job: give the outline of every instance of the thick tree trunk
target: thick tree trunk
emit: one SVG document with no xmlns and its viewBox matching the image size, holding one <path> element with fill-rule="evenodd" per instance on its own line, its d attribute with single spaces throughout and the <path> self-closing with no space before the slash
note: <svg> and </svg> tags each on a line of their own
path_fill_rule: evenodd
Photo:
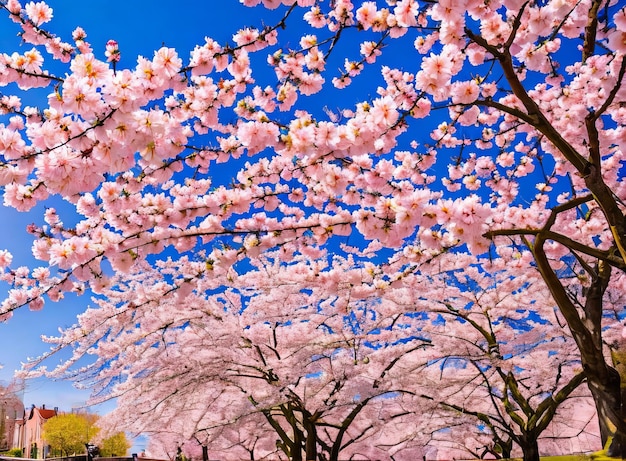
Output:
<svg viewBox="0 0 626 461">
<path fill-rule="evenodd" d="M 603 354 L 596 348 L 590 347 L 578 341 L 584 370 L 587 377 L 588 386 L 593 397 L 597 412 L 603 449 L 607 447 L 607 442 L 610 442 L 609 456 L 626 458 L 626 416 L 622 391 L 622 379 L 619 372 L 608 364 Z"/>
<path fill-rule="evenodd" d="M 305 419 L 306 440 L 305 443 L 305 457 L 306 461 L 316 461 L 317 457 L 317 440 L 316 427 L 314 423 Z"/>
<path fill-rule="evenodd" d="M 615 353 L 611 353 L 611 362 L 607 362 L 602 336 L 602 325 L 603 297 L 611 276 L 611 267 L 607 264 L 600 262 L 596 267 L 596 275 L 589 287 L 584 308 L 586 320 L 592 325 L 587 334 L 581 334 L 572 330 L 580 351 L 584 371 L 587 376 L 588 385 L 594 400 L 597 410 L 603 447 L 606 447 L 607 441 L 611 442 L 609 452 L 611 456 L 624 458 L 624 440 L 626 440 L 626 422 L 622 394 L 622 377 L 619 371 L 614 366 L 617 358 Z"/>
<path fill-rule="evenodd" d="M 302 435 L 299 429 L 295 426 L 295 422 L 293 425 L 294 433 L 294 446 L 293 450 L 291 454 L 291 461 L 302 461 L 302 443 L 303 445 Z"/>
<path fill-rule="evenodd" d="M 543 249 L 546 235 L 538 234 L 533 250 L 538 268 L 543 277 L 568 325 L 580 352 L 584 372 L 597 410 L 603 446 L 610 440 L 615 442 L 610 451 L 613 456 L 624 458 L 626 445 L 621 442 L 626 440 L 626 420 L 623 405 L 620 373 L 607 362 L 602 336 L 603 296 L 610 280 L 611 272 L 610 265 L 600 261 L 596 267 L 591 283 L 587 290 L 587 295 L 583 308 L 584 314 L 582 318 L 577 307 L 572 301 L 551 265 Z M 548 230 L 552 225 L 556 214 L 553 214 L 544 229 Z"/>
<path fill-rule="evenodd" d="M 625 418 L 622 397 L 621 380 L 618 372 L 611 367 L 612 372 L 609 379 L 603 382 L 592 376 L 588 376 L 588 384 L 596 405 L 603 447 L 607 447 L 607 442 L 610 442 L 608 454 L 613 457 L 620 457 L 624 458 L 626 454 L 624 450 L 626 437 L 624 425 Z M 615 421 L 621 422 L 615 425 Z"/>
<path fill-rule="evenodd" d="M 520 445 L 522 449 L 523 453 L 523 461 L 540 461 L 539 451 L 538 446 L 537 437 L 535 436 L 528 435 L 520 437 Z"/>
</svg>

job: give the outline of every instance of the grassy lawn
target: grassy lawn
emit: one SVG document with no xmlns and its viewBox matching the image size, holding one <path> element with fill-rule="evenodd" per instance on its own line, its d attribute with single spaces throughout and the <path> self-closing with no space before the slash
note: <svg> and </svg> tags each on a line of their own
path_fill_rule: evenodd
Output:
<svg viewBox="0 0 626 461">
<path fill-rule="evenodd" d="M 541 461 L 621 461 L 621 458 L 615 458 L 607 456 L 605 449 L 600 451 L 588 454 L 578 454 L 555 456 L 549 456 L 541 457 Z M 507 461 L 521 461 L 523 458 L 513 458 Z M 506 461 L 505 459 L 500 461 Z"/>
</svg>

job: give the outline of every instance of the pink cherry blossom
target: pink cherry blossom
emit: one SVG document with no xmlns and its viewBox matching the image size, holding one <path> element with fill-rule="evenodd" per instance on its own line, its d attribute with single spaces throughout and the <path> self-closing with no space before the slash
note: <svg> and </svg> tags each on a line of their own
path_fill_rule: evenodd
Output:
<svg viewBox="0 0 626 461">
<path fill-rule="evenodd" d="M 377 8 L 375 2 L 371 1 L 363 2 L 356 12 L 356 18 L 365 31 L 371 28 L 376 18 Z"/>
<path fill-rule="evenodd" d="M 8 291 L 0 315 L 4 319 L 21 306 L 50 309 L 68 293 L 90 295 L 75 325 L 43 339 L 54 348 L 25 367 L 24 376 L 68 377 L 94 385 L 94 400 L 118 398 L 110 424 L 123 430 L 153 432 L 153 450 L 168 456 L 178 443 L 196 457 L 208 445 L 223 457 L 279 459 L 301 450 L 300 458 L 445 459 L 522 456 L 527 461 L 558 451 L 599 450 L 602 441 L 625 436 L 621 378 L 614 359 L 623 347 L 626 244 L 624 162 L 626 9 L 617 3 L 509 0 L 469 2 L 245 0 L 242 5 L 257 8 L 251 24 L 192 46 L 188 56 L 164 46 L 127 66 L 114 39 L 92 46 L 84 29 L 46 29 L 53 12 L 44 2 L 0 1 L 0 6 L 23 43 L 0 52 L 0 185 L 5 205 L 33 215 L 28 231 L 36 263 L 21 266 L 10 240 L 0 252 L 0 277 Z"/>
<path fill-rule="evenodd" d="M 113 63 L 119 62 L 121 57 L 118 43 L 114 40 L 109 40 L 106 44 L 106 48 L 105 55 L 107 58 L 107 62 L 115 62 Z"/>
<path fill-rule="evenodd" d="M 38 2 L 36 3 L 31 1 L 27 3 L 24 7 L 27 15 L 37 27 L 51 20 L 53 15 L 52 10 L 45 2 Z"/>
</svg>

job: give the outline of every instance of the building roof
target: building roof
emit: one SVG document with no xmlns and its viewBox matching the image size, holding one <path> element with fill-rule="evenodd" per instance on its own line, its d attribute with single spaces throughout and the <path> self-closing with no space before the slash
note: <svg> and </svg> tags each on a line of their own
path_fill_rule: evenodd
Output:
<svg viewBox="0 0 626 461">
<path fill-rule="evenodd" d="M 31 419 L 35 416 L 35 411 L 38 413 L 41 419 L 46 420 L 57 415 L 58 412 L 56 408 L 54 409 L 46 409 L 44 405 L 42 408 L 37 408 L 33 406 L 28 417 L 26 419 L 30 420 Z"/>
<path fill-rule="evenodd" d="M 44 419 L 48 419 L 57 415 L 57 411 L 56 410 L 44 409 L 39 409 L 39 412 L 42 418 Z"/>
</svg>

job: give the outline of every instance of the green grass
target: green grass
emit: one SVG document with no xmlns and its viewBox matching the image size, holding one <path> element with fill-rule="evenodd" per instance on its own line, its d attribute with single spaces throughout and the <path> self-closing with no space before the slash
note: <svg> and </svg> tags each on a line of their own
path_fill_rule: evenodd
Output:
<svg viewBox="0 0 626 461">
<path fill-rule="evenodd" d="M 542 456 L 540 461 L 621 461 L 621 458 L 613 458 L 606 456 L 604 451 L 594 453 L 590 454 L 574 454 L 570 455 L 550 456 Z M 523 458 L 512 458 L 508 460 L 499 460 L 502 461 L 521 461 Z"/>
<path fill-rule="evenodd" d="M 621 458 L 610 457 L 606 455 L 606 450 L 602 450 L 589 454 L 574 454 L 570 455 L 550 456 L 542 456 L 540 461 L 621 461 Z M 514 458 L 509 461 L 521 461 L 521 458 Z"/>
<path fill-rule="evenodd" d="M 591 455 L 579 454 L 573 454 L 575 455 L 552 456 L 545 457 L 541 457 L 542 460 L 547 461 L 587 461 L 596 459 Z M 611 458 L 606 458 L 609 459 Z"/>
</svg>

